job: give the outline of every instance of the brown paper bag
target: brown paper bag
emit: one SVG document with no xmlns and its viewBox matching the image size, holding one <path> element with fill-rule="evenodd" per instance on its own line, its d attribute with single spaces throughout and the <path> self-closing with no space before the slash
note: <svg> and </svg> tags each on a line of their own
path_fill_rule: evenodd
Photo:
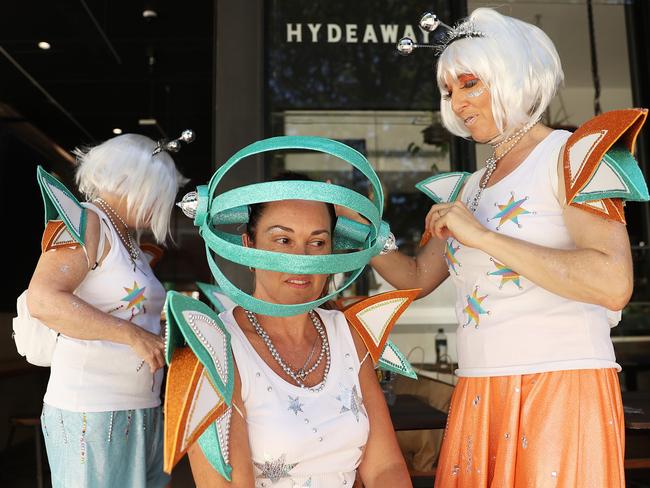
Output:
<svg viewBox="0 0 650 488">
<path fill-rule="evenodd" d="M 432 430 L 400 431 L 396 433 L 402 451 L 410 470 L 426 472 L 431 471 L 437 461 L 444 432 L 442 429 Z M 395 380 L 394 389 L 395 394 L 409 394 L 419 397 L 433 407 L 447 413 L 448 411 L 454 386 L 447 383 L 425 377 L 419 376 L 417 381 L 399 375 Z"/>
</svg>

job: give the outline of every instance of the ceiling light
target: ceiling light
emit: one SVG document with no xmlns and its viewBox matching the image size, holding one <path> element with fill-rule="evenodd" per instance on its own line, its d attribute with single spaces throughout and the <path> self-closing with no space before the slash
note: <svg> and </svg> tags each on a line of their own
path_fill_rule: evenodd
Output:
<svg viewBox="0 0 650 488">
<path fill-rule="evenodd" d="M 142 118 L 138 120 L 138 124 L 141 125 L 146 126 L 153 125 L 153 126 L 157 125 L 157 120 L 154 118 Z"/>
<path fill-rule="evenodd" d="M 118 135 L 122 134 L 122 129 L 120 128 L 115 128 L 112 130 L 113 134 Z"/>
<path fill-rule="evenodd" d="M 158 15 L 156 11 L 152 9 L 144 9 L 142 12 L 142 17 L 146 19 L 158 18 L 157 17 Z"/>
<path fill-rule="evenodd" d="M 49 50 L 51 47 L 50 43 L 49 43 L 45 41 L 41 41 L 39 42 L 38 43 L 38 47 L 43 50 Z"/>
</svg>

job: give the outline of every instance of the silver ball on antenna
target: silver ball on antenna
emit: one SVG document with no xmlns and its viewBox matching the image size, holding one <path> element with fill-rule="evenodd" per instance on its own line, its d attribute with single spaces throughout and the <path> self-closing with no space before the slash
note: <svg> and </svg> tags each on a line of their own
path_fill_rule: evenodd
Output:
<svg viewBox="0 0 650 488">
<path fill-rule="evenodd" d="M 165 146 L 167 151 L 175 153 L 179 152 L 180 148 L 181 148 L 181 144 L 179 140 L 172 140 L 168 142 L 167 142 Z"/>
<path fill-rule="evenodd" d="M 435 14 L 431 13 L 425 13 L 421 18 L 419 22 L 420 27 L 425 31 L 432 32 L 437 29 L 440 24 L 440 21 Z"/>
<path fill-rule="evenodd" d="M 398 41 L 396 48 L 400 54 L 405 56 L 411 54 L 416 47 L 415 43 L 412 39 L 408 37 L 404 37 Z"/>
<path fill-rule="evenodd" d="M 182 133 L 180 137 L 181 140 L 186 143 L 190 143 L 194 141 L 195 139 L 195 133 L 194 131 L 190 129 L 185 129 Z"/>
</svg>

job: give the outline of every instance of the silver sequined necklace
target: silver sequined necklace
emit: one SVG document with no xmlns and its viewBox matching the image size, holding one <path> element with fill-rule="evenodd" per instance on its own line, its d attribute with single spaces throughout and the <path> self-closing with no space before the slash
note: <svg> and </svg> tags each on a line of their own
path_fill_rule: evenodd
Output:
<svg viewBox="0 0 650 488">
<path fill-rule="evenodd" d="M 134 263 L 138 258 L 140 250 L 135 243 L 131 235 L 128 231 L 128 226 L 122 218 L 106 201 L 101 198 L 96 198 L 94 202 L 98 203 L 111 222 L 125 246 Z M 127 230 L 126 233 L 126 237 L 117 225 L 113 218 L 114 215 Z"/>
<path fill-rule="evenodd" d="M 316 392 L 320 391 L 324 388 L 331 365 L 331 360 L 329 346 L 326 333 L 322 323 L 315 312 L 310 311 L 309 316 L 317 332 L 321 339 L 321 351 L 315 363 L 307 369 L 304 369 L 307 363 L 301 368 L 297 370 L 292 369 L 282 358 L 273 343 L 268 334 L 258 321 L 254 313 L 245 310 L 246 316 L 257 333 L 265 344 L 271 355 L 285 373 L 297 383 L 300 387 Z M 307 377 L 318 368 L 324 357 L 326 359 L 325 368 L 322 382 L 314 387 L 307 387 L 304 381 Z"/>
<path fill-rule="evenodd" d="M 469 204 L 469 209 L 472 213 L 476 211 L 483 192 L 487 186 L 491 177 L 495 170 L 498 162 L 511 151 L 532 128 L 539 122 L 537 120 L 528 124 L 520 129 L 504 140 L 494 145 L 494 151 L 492 156 L 485 161 L 486 169 L 479 183 L 479 188 Z M 503 152 L 498 156 L 496 154 L 496 149 L 501 146 L 510 143 Z"/>
</svg>

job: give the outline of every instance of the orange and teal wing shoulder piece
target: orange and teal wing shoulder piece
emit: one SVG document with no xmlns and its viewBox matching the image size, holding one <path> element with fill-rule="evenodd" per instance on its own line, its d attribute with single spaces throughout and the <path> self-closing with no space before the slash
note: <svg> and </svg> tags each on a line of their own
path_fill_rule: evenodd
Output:
<svg viewBox="0 0 650 488">
<path fill-rule="evenodd" d="M 169 473 L 194 442 L 198 441 L 208 461 L 227 480 L 231 480 L 231 468 L 229 464 L 229 429 L 232 412 L 232 397 L 234 385 L 234 363 L 230 341 L 230 335 L 217 315 L 206 304 L 175 292 L 169 292 L 166 305 L 167 327 L 165 342 L 165 353 L 169 368 L 166 387 L 164 433 L 164 470 Z"/>
<path fill-rule="evenodd" d="M 210 284 L 202 282 L 196 282 L 196 284 L 199 289 L 216 309 L 220 313 L 235 307 L 236 305 L 222 290 L 220 286 L 214 284 Z"/>
<path fill-rule="evenodd" d="M 395 372 L 402 375 L 413 379 L 417 379 L 417 374 L 408 361 L 395 344 L 390 340 L 388 340 L 385 346 L 379 361 L 377 365 L 379 368 Z"/>
<path fill-rule="evenodd" d="M 41 248 L 42 252 L 65 247 L 70 248 L 77 248 L 80 244 L 73 236 L 66 226 L 65 222 L 61 220 L 53 220 L 46 223 L 45 231 L 44 231 L 41 242 Z"/>
<path fill-rule="evenodd" d="M 228 450 L 229 425 L 231 409 L 224 400 L 200 361 L 189 346 L 182 346 L 174 350 L 167 376 L 165 399 L 164 444 L 164 471 L 169 473 L 185 454 L 190 446 L 201 439 L 217 422 L 222 426 L 218 431 L 216 449 L 211 449 L 210 455 L 205 454 L 211 464 L 226 478 L 230 480 L 230 472 Z"/>
<path fill-rule="evenodd" d="M 448 172 L 435 175 L 419 182 L 415 185 L 417 189 L 423 192 L 437 204 L 442 203 L 450 203 L 456 201 L 459 197 L 461 191 L 470 173 L 464 172 Z M 427 233 L 422 235 L 419 247 L 423 246 L 429 241 L 431 236 Z"/>
<path fill-rule="evenodd" d="M 86 219 L 86 210 L 69 190 L 58 179 L 51 175 L 40 166 L 37 166 L 37 179 L 44 203 L 46 229 L 44 233 L 41 245 L 43 252 L 62 247 L 69 247 L 84 246 Z"/>
<path fill-rule="evenodd" d="M 646 201 L 650 199 L 648 188 L 642 173 L 633 155 L 636 139 L 647 117 L 647 109 L 627 109 L 608 112 L 591 119 L 577 129 L 568 139 L 562 152 L 563 174 L 567 204 L 616 221 L 625 222 L 623 207 L 623 201 Z"/>
<path fill-rule="evenodd" d="M 391 370 L 410 377 L 415 377 L 415 373 L 404 356 L 388 338 L 397 320 L 419 294 L 420 289 L 413 289 L 409 290 L 396 290 L 376 295 L 350 305 L 344 312 L 347 320 L 362 338 L 375 365 L 382 368 Z"/>
<path fill-rule="evenodd" d="M 435 175 L 419 182 L 414 186 L 431 198 L 436 204 L 441 203 L 450 203 L 456 201 L 465 182 L 471 173 L 463 172 L 449 172 Z"/>
</svg>

